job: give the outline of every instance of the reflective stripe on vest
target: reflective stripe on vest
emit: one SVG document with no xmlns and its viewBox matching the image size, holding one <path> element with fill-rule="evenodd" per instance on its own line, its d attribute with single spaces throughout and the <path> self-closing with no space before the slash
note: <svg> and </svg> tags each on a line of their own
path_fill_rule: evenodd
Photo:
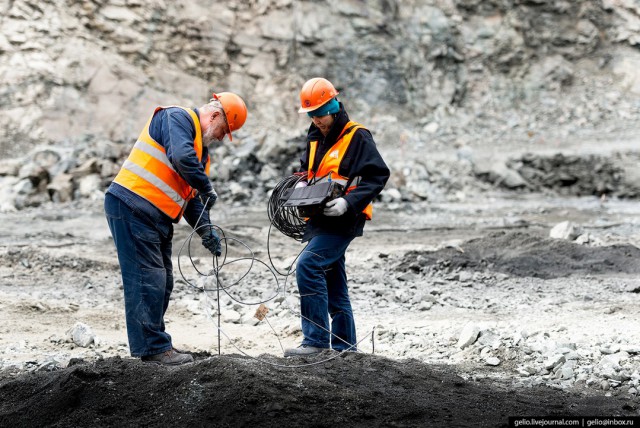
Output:
<svg viewBox="0 0 640 428">
<path fill-rule="evenodd" d="M 325 154 L 318 167 L 317 171 L 314 174 L 313 169 L 318 141 L 310 141 L 310 152 L 308 166 L 307 181 L 310 183 L 319 183 L 331 180 L 339 183 L 345 187 L 349 182 L 349 178 L 339 175 L 339 167 L 347 151 L 355 132 L 359 129 L 367 129 L 355 122 L 351 121 L 346 124 L 336 142 Z M 361 182 L 361 177 L 354 177 L 345 193 L 346 195 L 355 188 Z M 363 211 L 367 220 L 371 220 L 373 208 L 370 202 Z M 315 176 L 319 178 L 314 180 Z"/>
<path fill-rule="evenodd" d="M 114 181 L 147 200 L 167 215 L 174 221 L 179 221 L 189 200 L 193 198 L 196 192 L 174 169 L 166 155 L 166 150 L 151 137 L 149 131 L 151 121 L 157 112 L 170 107 L 157 107 L 141 133 L 131 152 Z M 202 143 L 202 134 L 199 119 L 196 113 L 190 109 L 179 107 L 186 111 L 194 122 L 196 133 L 194 141 L 194 147 L 198 160 L 202 161 L 203 148 Z M 205 170 L 208 176 L 211 159 L 207 159 Z"/>
</svg>

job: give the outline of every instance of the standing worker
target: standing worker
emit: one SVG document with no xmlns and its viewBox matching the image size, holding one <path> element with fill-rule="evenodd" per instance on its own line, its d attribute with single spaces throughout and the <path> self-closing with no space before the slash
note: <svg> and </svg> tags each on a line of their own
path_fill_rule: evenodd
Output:
<svg viewBox="0 0 640 428">
<path fill-rule="evenodd" d="M 218 234 L 210 224 L 209 212 L 215 203 L 217 195 L 208 178 L 210 162 L 209 145 L 224 138 L 242 127 L 247 117 L 245 102 L 235 93 L 224 92 L 214 95 L 209 103 L 195 109 L 173 106 L 156 108 L 142 131 L 129 156 L 107 191 L 105 198 L 105 213 L 117 250 L 123 281 L 127 331 L 131 355 L 143 360 L 165 365 L 177 365 L 193 362 L 191 354 L 179 352 L 172 345 L 171 337 L 165 330 L 164 317 L 173 287 L 172 250 L 173 223 L 177 223 L 183 216 L 202 238 L 202 243 L 213 255 L 221 255 L 221 242 Z"/>
<path fill-rule="evenodd" d="M 308 131 L 306 151 L 301 158 L 301 168 L 307 178 L 296 185 L 302 186 L 331 180 L 342 184 L 346 190 L 344 195 L 327 203 L 323 212 L 308 219 L 302 241 L 309 243 L 297 262 L 296 277 L 301 299 L 301 323 L 304 337 L 300 347 L 285 350 L 285 356 L 303 356 L 317 354 L 329 348 L 339 351 L 356 351 L 356 329 L 348 291 L 345 264 L 345 252 L 354 238 L 362 235 L 365 221 L 372 218 L 372 201 L 383 189 L 390 175 L 390 171 L 378 151 L 371 133 L 360 124 L 350 120 L 343 104 L 336 99 L 338 93 L 331 82 L 323 78 L 312 78 L 304 84 L 300 93 L 300 113 L 306 113 L 313 120 Z"/>
</svg>

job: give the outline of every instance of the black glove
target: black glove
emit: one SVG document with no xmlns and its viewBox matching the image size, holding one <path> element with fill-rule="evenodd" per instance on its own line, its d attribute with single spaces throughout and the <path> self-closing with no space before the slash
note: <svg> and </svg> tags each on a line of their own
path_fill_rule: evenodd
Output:
<svg viewBox="0 0 640 428">
<path fill-rule="evenodd" d="M 202 237 L 202 242 L 203 246 L 209 250 L 213 255 L 220 256 L 222 252 L 221 242 L 218 234 L 214 228 L 210 228 Z"/>
<path fill-rule="evenodd" d="M 206 193 L 199 192 L 199 198 L 204 206 L 204 207 L 206 211 L 210 211 L 211 209 L 214 205 L 218 197 L 218 196 L 214 189 L 212 188 L 210 192 Z"/>
</svg>

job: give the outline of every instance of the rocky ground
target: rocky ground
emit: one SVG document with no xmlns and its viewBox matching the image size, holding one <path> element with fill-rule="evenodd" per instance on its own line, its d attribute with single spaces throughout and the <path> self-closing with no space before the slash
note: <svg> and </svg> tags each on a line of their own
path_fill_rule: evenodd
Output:
<svg viewBox="0 0 640 428">
<path fill-rule="evenodd" d="M 509 415 L 640 415 L 640 329 L 636 315 L 640 294 L 640 206 L 629 200 L 491 192 L 459 202 L 381 203 L 365 237 L 355 241 L 348 253 L 350 287 L 361 341 L 359 354 L 329 355 L 300 360 L 282 358 L 282 347 L 296 346 L 300 338 L 295 279 L 270 273 L 268 257 L 282 274 L 303 246 L 269 228 L 264 208 L 238 208 L 222 201 L 215 217 L 231 240 L 222 276 L 229 288 L 218 296 L 210 276 L 211 262 L 196 241 L 188 247 L 189 226 L 178 224 L 174 240 L 176 287 L 166 321 L 177 346 L 196 353 L 196 365 L 172 369 L 150 366 L 129 357 L 124 326 L 121 282 L 115 255 L 99 200 L 50 205 L 2 215 L 2 235 L 0 353 L 1 419 L 21 421 L 24 425 L 93 426 L 218 421 L 222 426 L 296 424 L 302 409 L 310 409 L 318 427 L 334 424 L 419 426 L 430 421 L 435 425 L 488 426 L 505 425 Z M 563 229 L 564 239 L 548 237 L 554 226 L 568 219 L 573 224 Z M 260 301 L 270 309 L 265 321 L 259 322 L 254 315 Z M 249 255 L 248 246 L 257 260 L 246 277 L 249 261 L 234 261 Z M 218 335 L 218 301 L 222 318 Z M 37 402 L 37 412 L 24 413 Z"/>
<path fill-rule="evenodd" d="M 631 0 L 542 0 L 511 2 L 500 0 L 385 0 L 368 2 L 265 0 L 186 4 L 156 0 L 67 1 L 0 0 L 0 299 L 0 426 L 294 425 L 405 426 L 506 426 L 510 415 L 640 415 L 640 329 L 637 318 L 640 289 L 639 54 L 640 6 Z M 195 353 L 196 364 L 177 368 L 154 367 L 128 357 L 119 265 L 102 211 L 103 192 L 121 165 L 143 123 L 156 105 L 201 106 L 213 91 L 234 90 L 246 99 L 250 113 L 247 124 L 228 141 L 213 148 L 212 180 L 220 196 L 214 218 L 230 239 L 221 277 L 226 289 L 216 291 L 211 260 L 196 241 L 188 246 L 189 227 L 179 224 L 174 238 L 175 288 L 166 321 L 176 346 Z M 269 228 L 265 202 L 276 183 L 296 167 L 308 119 L 296 113 L 298 89 L 307 78 L 322 74 L 336 84 L 352 118 L 369 127 L 392 172 L 364 238 L 355 241 L 347 255 L 360 352 L 299 360 L 282 358 L 282 349 L 300 342 L 295 279 L 285 274 L 303 246 Z M 260 303 L 270 309 L 264 321 L 253 317 Z"/>
</svg>

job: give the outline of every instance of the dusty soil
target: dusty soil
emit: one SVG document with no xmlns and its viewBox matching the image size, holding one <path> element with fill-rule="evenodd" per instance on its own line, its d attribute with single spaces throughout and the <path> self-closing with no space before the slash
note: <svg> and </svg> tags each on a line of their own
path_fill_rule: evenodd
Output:
<svg viewBox="0 0 640 428">
<path fill-rule="evenodd" d="M 488 1 L 372 2 L 372 16 L 357 15 L 355 2 L 335 2 L 337 15 L 321 15 L 336 26 L 322 29 L 330 38 L 309 36 L 315 29 L 296 24 L 304 15 L 294 2 L 242 1 L 213 20 L 197 6 L 171 2 L 58 2 L 13 1 L 0 3 L 4 36 L 0 34 L 3 76 L 0 156 L 25 156 L 0 165 L 0 397 L 0 426 L 365 426 L 506 426 L 510 415 L 640 415 L 640 195 L 637 80 L 638 2 Z M 226 289 L 216 291 L 211 260 L 198 243 L 185 247 L 190 231 L 183 223 L 176 228 L 174 257 L 176 285 L 165 322 L 176 347 L 195 353 L 197 363 L 175 369 L 150 365 L 128 356 L 120 273 L 100 202 L 101 189 L 116 173 L 140 124 L 145 99 L 163 104 L 196 99 L 212 83 L 244 88 L 253 116 L 235 142 L 215 151 L 213 165 L 221 198 L 213 216 L 231 240 L 221 277 Z M 330 64 L 354 119 L 366 120 L 394 174 L 364 238 L 355 241 L 346 256 L 361 352 L 297 360 L 281 358 L 283 349 L 301 341 L 295 280 L 270 271 L 271 262 L 283 274 L 303 247 L 272 232 L 268 247 L 268 221 L 263 205 L 271 182 L 290 166 L 308 123 L 290 107 L 303 76 L 318 72 L 319 57 Z M 551 227 L 568 220 L 582 227 L 580 242 L 548 239 Z M 359 37 L 348 52 L 334 49 L 350 33 Z M 270 309 L 261 323 L 253 316 L 260 302 Z M 136 24 L 150 18 L 154 28 L 172 28 L 171 34 Z M 82 322 L 87 342 L 73 335 Z M 222 30 L 212 43 L 206 27 Z M 47 143 L 55 150 L 29 151 Z"/>
<path fill-rule="evenodd" d="M 522 391 L 500 383 L 465 381 L 448 367 L 426 365 L 416 360 L 399 361 L 358 353 L 333 360 L 293 370 L 276 367 L 233 355 L 218 357 L 200 356 L 195 364 L 177 368 L 166 368 L 114 357 L 91 364 L 82 363 L 51 373 L 35 373 L 2 382 L 0 390 L 5 398 L 0 405 L 0 411 L 7 426 L 155 426 L 164 425 L 195 426 L 358 426 L 505 426 L 510 415 L 632 415 L 631 407 L 623 399 L 562 392 L 540 387 Z M 287 364 L 283 359 L 265 355 L 267 363 Z"/>
<path fill-rule="evenodd" d="M 221 323 L 218 335 L 218 296 L 205 274 L 212 265 L 197 243 L 183 248 L 191 229 L 178 224 L 174 240 L 176 286 L 166 321 L 175 346 L 196 353 L 195 365 L 167 369 L 129 358 L 123 316 L 121 282 L 112 242 L 98 201 L 44 207 L 2 215 L 1 249 L 0 278 L 0 426 L 144 426 L 162 424 L 234 426 L 260 425 L 447 426 L 506 426 L 509 415 L 639 415 L 637 388 L 640 334 L 636 313 L 640 298 L 640 206 L 628 201 L 495 193 L 463 201 L 408 206 L 380 206 L 364 237 L 355 241 L 347 254 L 352 296 L 360 340 L 360 352 L 343 355 L 327 354 L 307 359 L 283 359 L 282 347 L 295 346 L 300 339 L 295 281 L 268 272 L 269 256 L 282 273 L 303 247 L 272 230 L 267 253 L 268 220 L 264 209 L 236 209 L 220 203 L 216 220 L 232 240 L 227 263 L 247 256 L 246 244 L 263 263 L 255 263 L 246 277 L 247 261 L 227 264 L 222 275 L 226 285 L 238 282 L 220 295 Z M 551 226 L 567 218 L 580 223 L 595 244 L 582 245 L 547 238 Z M 557 375 L 562 365 L 548 369 L 545 360 L 561 351 L 570 360 L 563 347 L 571 347 L 577 359 L 571 379 Z M 77 321 L 87 324 L 95 335 L 94 344 L 79 347 L 67 333 Z M 607 378 L 598 368 L 605 357 L 618 351 L 627 355 Z M 469 322 L 482 330 L 475 344 L 461 348 L 457 342 Z M 265 323 L 252 318 L 258 303 L 265 301 L 270 310 Z M 498 365 L 489 365 L 489 357 L 498 358 Z"/>
<path fill-rule="evenodd" d="M 503 232 L 492 232 L 486 236 L 465 241 L 464 248 L 448 248 L 430 252 L 426 251 L 411 251 L 404 256 L 404 263 L 398 264 L 398 269 L 419 272 L 424 270 L 443 269 L 451 271 L 458 269 L 467 269 L 476 272 L 490 271 L 501 272 L 514 276 L 549 279 L 574 275 L 640 274 L 640 249 L 632 245 L 613 245 L 605 247 L 582 247 L 568 241 L 547 239 L 535 236 L 525 232 Z"/>
</svg>

